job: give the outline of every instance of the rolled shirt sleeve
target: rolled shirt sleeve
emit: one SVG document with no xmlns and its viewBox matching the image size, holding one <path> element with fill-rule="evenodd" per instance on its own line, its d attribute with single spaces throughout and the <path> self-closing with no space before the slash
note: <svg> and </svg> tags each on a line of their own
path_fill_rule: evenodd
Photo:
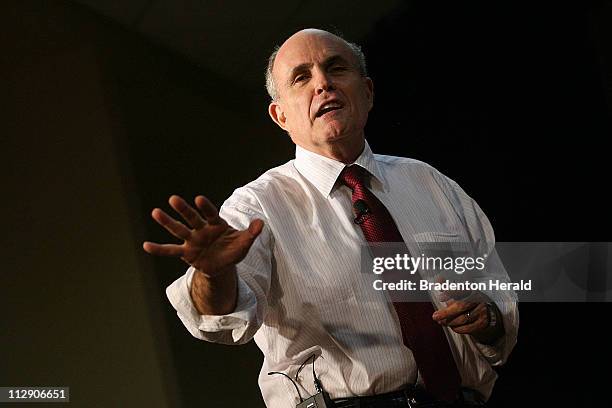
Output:
<svg viewBox="0 0 612 408">
<path fill-rule="evenodd" d="M 238 289 L 237 305 L 233 312 L 225 315 L 200 315 L 193 303 L 190 293 L 191 284 L 195 271 L 193 267 L 188 268 L 187 272 L 167 287 L 166 294 L 181 321 L 189 332 L 196 338 L 207 341 L 225 344 L 244 344 L 251 340 L 262 324 L 266 309 L 268 289 L 270 284 L 271 262 L 271 235 L 264 216 L 256 208 L 256 203 L 250 195 L 243 189 L 237 189 L 221 208 L 220 215 L 233 228 L 242 230 L 246 229 L 252 220 L 257 218 L 264 220 L 264 228 L 253 244 L 244 260 L 236 265 Z"/>
<path fill-rule="evenodd" d="M 233 312 L 225 315 L 200 315 L 196 309 L 191 299 L 190 292 L 191 283 L 195 270 L 191 266 L 185 274 L 170 285 L 166 290 L 167 297 L 177 313 L 180 319 L 187 329 L 193 336 L 202 340 L 229 344 L 233 343 L 240 344 L 249 340 L 245 336 L 250 326 L 257 323 L 256 311 L 257 307 L 257 302 L 253 292 L 240 276 L 238 276 L 238 296 L 236 308 Z"/>
</svg>

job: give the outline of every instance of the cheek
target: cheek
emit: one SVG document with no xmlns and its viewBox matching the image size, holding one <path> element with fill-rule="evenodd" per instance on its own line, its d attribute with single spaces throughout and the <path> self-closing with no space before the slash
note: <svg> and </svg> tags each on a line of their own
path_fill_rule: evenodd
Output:
<svg viewBox="0 0 612 408">
<path fill-rule="evenodd" d="M 310 105 L 308 101 L 304 100 L 300 100 L 291 105 L 288 118 L 290 117 L 293 123 L 299 124 L 303 124 L 310 121 Z"/>
<path fill-rule="evenodd" d="M 367 117 L 369 112 L 371 108 L 372 103 L 367 94 L 363 93 L 359 109 L 360 111 L 360 116 L 368 118 Z"/>
</svg>

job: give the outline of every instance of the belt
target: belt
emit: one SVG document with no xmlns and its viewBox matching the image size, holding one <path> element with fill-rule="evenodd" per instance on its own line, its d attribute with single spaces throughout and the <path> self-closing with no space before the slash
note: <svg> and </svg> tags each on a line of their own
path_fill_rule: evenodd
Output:
<svg viewBox="0 0 612 408">
<path fill-rule="evenodd" d="M 477 392 L 473 390 L 465 388 L 461 389 L 461 394 L 458 400 L 452 403 L 437 400 L 420 387 L 410 386 L 403 390 L 370 396 L 340 398 L 333 400 L 333 408 L 442 408 L 485 407 L 484 403 Z"/>
</svg>

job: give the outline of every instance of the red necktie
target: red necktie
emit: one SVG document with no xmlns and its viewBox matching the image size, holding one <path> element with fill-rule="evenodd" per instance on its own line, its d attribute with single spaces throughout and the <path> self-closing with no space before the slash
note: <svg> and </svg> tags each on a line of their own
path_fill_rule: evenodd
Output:
<svg viewBox="0 0 612 408">
<path fill-rule="evenodd" d="M 432 319 L 434 308 L 431 302 L 394 302 L 393 304 L 399 319 L 404 344 L 411 349 L 427 390 L 431 394 L 438 399 L 448 401 L 454 401 L 457 397 L 461 382 L 461 378 L 451 352 L 448 342 L 441 326 Z M 339 179 L 352 190 L 352 198 L 353 208 L 358 212 L 356 221 L 361 227 L 366 240 L 371 243 L 394 242 L 404 242 L 402 237 L 392 217 L 384 205 L 365 187 L 364 179 L 368 174 L 366 170 L 356 165 L 344 168 Z"/>
</svg>

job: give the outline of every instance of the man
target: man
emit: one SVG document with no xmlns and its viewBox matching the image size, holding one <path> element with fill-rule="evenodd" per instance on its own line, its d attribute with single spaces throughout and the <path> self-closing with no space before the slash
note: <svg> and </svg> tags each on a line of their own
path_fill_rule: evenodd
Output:
<svg viewBox="0 0 612 408">
<path fill-rule="evenodd" d="M 447 299 L 416 303 L 418 311 L 407 303 L 371 302 L 359 279 L 362 246 L 372 242 L 461 240 L 492 248 L 494 239 L 490 223 L 477 205 L 454 183 L 426 164 L 414 160 L 372 154 L 363 132 L 373 101 L 373 81 L 366 75 L 365 61 L 358 47 L 326 31 L 311 29 L 296 32 L 271 56 L 266 83 L 272 99 L 268 110 L 273 121 L 289 134 L 296 147 L 296 158 L 236 190 L 218 212 L 204 196 L 195 197 L 195 208 L 176 195 L 168 201 L 185 221 L 179 222 L 160 209 L 153 209 L 152 217 L 183 243 L 179 245 L 144 242 L 144 249 L 151 254 L 179 257 L 190 265 L 187 273 L 167 288 L 167 295 L 187 329 L 198 339 L 229 344 L 242 344 L 254 339 L 265 356 L 259 382 L 265 403 L 272 407 L 295 407 L 302 399 L 315 394 L 320 385 L 339 406 L 394 406 L 406 403 L 406 397 L 439 405 L 475 403 L 489 398 L 496 376 L 491 366 L 504 363 L 515 343 L 518 321 L 515 303 L 496 300 L 494 305 L 483 294 L 480 301 Z M 273 370 L 296 378 L 295 388 L 285 377 L 265 375 Z M 352 211 L 360 204 L 362 208 L 366 221 L 358 221 Z M 299 370 L 305 364 L 312 364 L 312 370 Z"/>
</svg>

